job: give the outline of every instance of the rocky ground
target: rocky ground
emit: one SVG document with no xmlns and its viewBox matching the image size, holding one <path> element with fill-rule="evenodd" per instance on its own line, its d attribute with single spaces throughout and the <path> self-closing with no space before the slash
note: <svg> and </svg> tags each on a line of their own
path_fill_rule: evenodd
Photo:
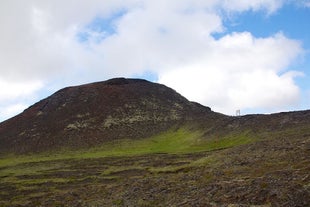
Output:
<svg viewBox="0 0 310 207">
<path fill-rule="evenodd" d="M 127 157 L 110 157 L 93 159 L 63 160 L 26 163 L 2 167 L 0 171 L 0 206 L 6 207 L 23 206 L 204 206 L 243 207 L 249 206 L 256 207 L 282 206 L 295 207 L 309 206 L 310 201 L 310 155 L 310 136 L 306 134 L 302 136 L 284 135 L 277 137 L 266 137 L 256 142 L 227 149 L 189 154 L 157 154 Z"/>
</svg>

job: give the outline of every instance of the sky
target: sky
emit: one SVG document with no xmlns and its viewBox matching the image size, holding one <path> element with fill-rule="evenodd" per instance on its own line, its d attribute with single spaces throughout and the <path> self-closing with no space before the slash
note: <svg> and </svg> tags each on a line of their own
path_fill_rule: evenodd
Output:
<svg viewBox="0 0 310 207">
<path fill-rule="evenodd" d="M 310 0 L 145 0 L 29 0 L 25 1 L 15 0 L 0 0 L 0 122 L 18 114 L 31 105 L 64 87 L 105 80 L 116 77 L 141 78 L 166 85 L 174 89 L 188 99 L 210 107 L 215 111 L 229 115 L 234 115 L 238 109 L 244 114 L 259 113 L 274 113 L 282 111 L 304 110 L 310 108 Z"/>
</svg>

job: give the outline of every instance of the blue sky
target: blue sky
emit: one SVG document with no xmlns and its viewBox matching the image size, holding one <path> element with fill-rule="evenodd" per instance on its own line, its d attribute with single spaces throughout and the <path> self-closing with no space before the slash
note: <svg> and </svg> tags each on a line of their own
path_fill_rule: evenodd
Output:
<svg viewBox="0 0 310 207">
<path fill-rule="evenodd" d="M 295 1 L 289 0 L 255 0 L 247 1 L 227 0 L 223 1 L 177 0 L 164 1 L 128 0 L 119 1 L 81 0 L 72 1 L 50 0 L 43 1 L 35 0 L 24 1 L 12 0 L 2 0 L 0 4 L 0 88 L 0 121 L 10 118 L 41 99 L 66 86 L 104 80 L 115 77 L 123 77 L 142 78 L 167 85 L 173 88 L 190 100 L 209 106 L 215 111 L 231 115 L 239 108 L 242 114 L 255 113 L 272 113 L 283 111 L 310 109 L 310 1 L 306 0 Z"/>
<path fill-rule="evenodd" d="M 226 28 L 226 32 L 214 35 L 218 38 L 233 31 L 236 32 L 249 31 L 256 37 L 267 37 L 280 31 L 287 37 L 293 39 L 300 41 L 305 52 L 289 67 L 295 70 L 301 71 L 304 75 L 295 79 L 296 83 L 301 89 L 301 101 L 296 107 L 296 109 L 309 109 L 310 103 L 309 95 L 310 91 L 310 20 L 310 8 L 294 4 L 286 4 L 275 12 L 269 15 L 262 11 L 259 12 L 249 11 L 234 15 L 233 17 L 228 17 L 224 22 Z M 247 110 L 246 112 L 254 113 L 265 112 L 263 111 L 258 111 L 254 110 Z"/>
<path fill-rule="evenodd" d="M 86 24 L 83 31 L 77 33 L 77 39 L 78 41 L 83 43 L 84 42 L 90 41 L 92 40 L 98 43 L 100 43 L 106 37 L 113 35 L 117 33 L 116 28 L 115 21 L 116 21 L 124 15 L 126 14 L 126 11 L 121 10 L 114 13 L 113 13 L 109 16 L 104 18 L 99 16 L 93 18 L 90 23 Z M 99 34 L 97 38 L 93 39 L 92 38 L 92 33 L 94 33 L 94 32 Z"/>
</svg>

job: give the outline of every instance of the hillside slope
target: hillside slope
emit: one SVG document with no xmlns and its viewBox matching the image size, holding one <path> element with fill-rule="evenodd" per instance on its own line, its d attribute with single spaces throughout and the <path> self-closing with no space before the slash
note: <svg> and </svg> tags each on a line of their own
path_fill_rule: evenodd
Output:
<svg viewBox="0 0 310 207">
<path fill-rule="evenodd" d="M 107 81 L 66 88 L 59 91 L 47 98 L 33 105 L 17 116 L 0 124 L 0 152 L 5 153 L 11 152 L 18 153 L 40 152 L 63 148 L 75 149 L 80 148 L 85 148 L 102 144 L 108 141 L 119 139 L 138 139 L 148 137 L 165 131 L 174 126 L 182 125 L 189 121 L 203 119 L 208 122 L 211 122 L 225 116 L 213 112 L 207 107 L 189 101 L 173 90 L 163 85 L 158 84 L 138 79 L 115 78 Z"/>
<path fill-rule="evenodd" d="M 310 127 L 310 111 L 287 112 L 269 115 L 250 115 L 238 117 L 232 117 L 213 112 L 210 108 L 189 101 L 172 89 L 160 84 L 152 83 L 145 80 L 137 79 L 114 78 L 106 81 L 65 88 L 44 99 L 30 107 L 20 114 L 0 124 L 0 154 L 14 153 L 19 154 L 60 150 L 88 149 L 89 147 L 100 146 L 112 141 L 127 139 L 137 140 L 161 134 L 173 129 L 175 130 L 185 127 L 193 132 L 200 132 L 200 138 L 206 140 L 218 139 L 226 136 L 242 134 L 246 133 L 256 137 L 260 134 L 285 130 L 292 130 Z"/>
</svg>

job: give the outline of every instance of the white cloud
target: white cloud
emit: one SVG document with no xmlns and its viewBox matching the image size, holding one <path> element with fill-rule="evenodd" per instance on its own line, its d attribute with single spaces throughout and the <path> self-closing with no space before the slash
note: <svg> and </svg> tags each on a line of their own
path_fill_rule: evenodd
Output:
<svg viewBox="0 0 310 207">
<path fill-rule="evenodd" d="M 310 1 L 308 0 L 304 0 L 304 6 L 309 7 L 310 7 Z"/>
<path fill-rule="evenodd" d="M 9 101 L 13 99 L 16 99 L 26 97 L 38 91 L 38 90 L 42 88 L 43 84 L 43 83 L 39 81 L 27 82 L 10 82 L 3 80 L 0 79 L 0 89 L 1 87 L 0 96 L 0 101 L 1 103 Z"/>
<path fill-rule="evenodd" d="M 0 116 L 1 120 L 4 120 L 9 118 L 13 116 L 22 112 L 27 106 L 27 105 L 19 103 L 15 104 L 13 104 L 6 106 L 2 107 L 0 104 L 0 112 L 1 110 Z"/>
<path fill-rule="evenodd" d="M 173 70 L 161 73 L 159 81 L 163 83 L 171 86 L 190 99 L 213 107 L 214 110 L 229 114 L 232 114 L 235 110 L 239 108 L 243 109 L 254 108 L 274 109 L 284 107 L 297 102 L 299 97 L 299 89 L 295 84 L 293 78 L 300 73 L 291 71 L 287 72 L 283 71 L 294 59 L 302 50 L 299 42 L 285 38 L 282 34 L 276 34 L 275 36 L 267 38 L 255 38 L 249 33 L 233 33 L 235 34 L 225 36 L 218 41 L 214 41 L 211 47 L 207 48 L 205 56 L 198 61 L 193 62 Z"/>
<path fill-rule="evenodd" d="M 173 87 L 192 100 L 198 101 L 222 112 L 229 112 L 236 107 L 244 108 L 267 107 L 265 108 L 289 105 L 298 99 L 299 90 L 294 81 L 295 75 L 287 69 L 290 64 L 302 51 L 300 44 L 294 40 L 290 40 L 280 33 L 267 38 L 256 38 L 250 32 L 231 33 L 217 40 L 213 39 L 212 34 L 224 31 L 222 11 L 230 13 L 250 10 L 257 11 L 262 10 L 269 14 L 280 8 L 285 0 L 256 0 L 248 1 L 226 0 L 172 0 L 168 1 L 162 0 L 155 1 L 139 0 L 94 0 L 88 1 L 80 0 L 72 1 L 50 0 L 43 1 L 37 0 L 22 1 L 12 0 L 3 0 L 0 4 L 0 84 L 5 84 L 10 93 L 0 91 L 0 100 L 13 100 L 12 103 L 0 107 L 9 107 L 13 104 L 24 104 L 25 93 L 34 95 L 40 88 L 44 87 L 43 83 L 50 83 L 62 87 L 68 84 L 73 84 L 119 76 L 130 76 L 148 71 L 155 73 L 159 76 L 159 81 Z M 93 31 L 87 27 L 96 18 L 110 18 L 121 10 L 125 13 L 113 20 L 113 26 L 115 33 L 108 35 L 102 31 Z M 87 41 L 79 41 L 78 35 L 85 31 L 89 36 Z M 19 102 L 15 100 L 24 100 Z"/>
<path fill-rule="evenodd" d="M 255 11 L 260 10 L 264 10 L 268 12 L 269 13 L 271 13 L 275 11 L 281 7 L 285 1 L 286 0 L 252 0 L 248 1 L 232 0 L 224 0 L 223 3 L 224 1 L 223 5 L 226 10 L 233 11 L 239 11 L 239 12 L 247 10 L 251 10 Z"/>
<path fill-rule="evenodd" d="M 3 120 L 21 112 L 24 109 L 32 102 L 36 99 L 36 92 L 38 92 L 43 87 L 43 83 L 39 81 L 17 82 L 0 79 L 0 89 L 1 87 L 0 94 L 0 120 Z"/>
</svg>

